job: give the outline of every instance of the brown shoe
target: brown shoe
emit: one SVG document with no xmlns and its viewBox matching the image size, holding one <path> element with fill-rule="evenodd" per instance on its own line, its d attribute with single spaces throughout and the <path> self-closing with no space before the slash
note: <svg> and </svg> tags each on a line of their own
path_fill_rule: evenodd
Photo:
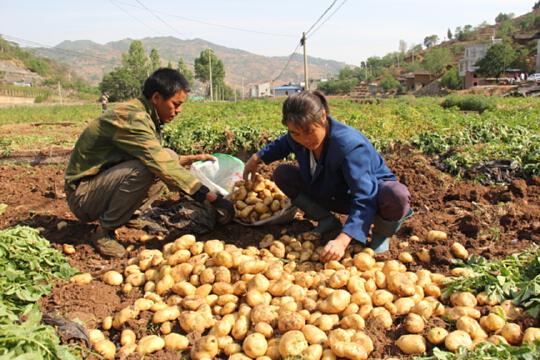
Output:
<svg viewBox="0 0 540 360">
<path fill-rule="evenodd" d="M 126 252 L 125 247 L 118 242 L 115 238 L 114 231 L 103 230 L 95 234 L 94 244 L 99 253 L 106 256 L 119 258 L 125 256 Z"/>
</svg>

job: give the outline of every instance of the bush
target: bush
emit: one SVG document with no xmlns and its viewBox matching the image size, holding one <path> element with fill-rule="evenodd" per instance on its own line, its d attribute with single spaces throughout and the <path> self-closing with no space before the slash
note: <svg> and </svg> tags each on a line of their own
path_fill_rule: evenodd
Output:
<svg viewBox="0 0 540 360">
<path fill-rule="evenodd" d="M 487 110 L 494 110 L 496 106 L 496 103 L 494 99 L 489 97 L 477 95 L 469 95 L 467 96 L 449 96 L 445 99 L 441 105 L 444 108 L 458 107 L 461 111 L 478 111 L 480 114 Z"/>
<path fill-rule="evenodd" d="M 462 80 L 456 67 L 454 67 L 448 71 L 442 78 L 441 81 L 441 85 L 446 88 L 454 90 L 461 89 L 463 84 Z"/>
</svg>

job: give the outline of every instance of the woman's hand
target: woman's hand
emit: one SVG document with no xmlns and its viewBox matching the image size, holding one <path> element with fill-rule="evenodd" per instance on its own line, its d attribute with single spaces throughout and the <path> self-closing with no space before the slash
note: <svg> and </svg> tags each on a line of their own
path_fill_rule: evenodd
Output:
<svg viewBox="0 0 540 360">
<path fill-rule="evenodd" d="M 352 239 L 350 236 L 345 233 L 340 233 L 335 239 L 328 242 L 324 248 L 320 256 L 320 260 L 323 262 L 328 262 L 334 260 L 338 261 L 342 258 L 344 254 L 347 247 Z"/>
<path fill-rule="evenodd" d="M 192 164 L 193 162 L 198 161 L 216 161 L 217 159 L 213 156 L 210 154 L 198 154 L 196 155 L 185 155 L 179 156 L 179 162 L 181 166 L 188 166 Z"/>
<path fill-rule="evenodd" d="M 258 155 L 257 154 L 253 154 L 246 163 L 244 169 L 243 177 L 245 180 L 254 179 L 255 179 L 255 175 L 261 161 Z"/>
</svg>

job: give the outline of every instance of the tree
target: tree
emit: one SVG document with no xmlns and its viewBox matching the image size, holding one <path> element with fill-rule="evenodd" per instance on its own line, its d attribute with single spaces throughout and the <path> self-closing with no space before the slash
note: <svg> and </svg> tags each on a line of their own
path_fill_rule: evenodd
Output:
<svg viewBox="0 0 540 360">
<path fill-rule="evenodd" d="M 394 76 L 389 73 L 387 73 L 383 78 L 380 83 L 380 86 L 387 92 L 394 89 L 399 89 L 401 84 L 399 82 Z"/>
<path fill-rule="evenodd" d="M 510 44 L 506 43 L 502 43 L 500 44 L 496 44 L 490 47 L 487 52 L 484 58 L 480 59 L 475 65 L 478 66 L 478 73 L 488 76 L 499 77 L 500 74 L 504 72 L 506 68 L 510 66 L 516 59 L 517 55 L 515 51 Z"/>
<path fill-rule="evenodd" d="M 182 58 L 181 57 L 178 61 L 177 68 L 180 73 L 183 74 L 190 83 L 193 81 L 193 73 L 189 68 Z"/>
<path fill-rule="evenodd" d="M 439 41 L 439 37 L 436 35 L 432 35 L 425 37 L 424 42 L 425 47 L 428 48 L 429 48 L 435 45 Z"/>
<path fill-rule="evenodd" d="M 514 15 L 513 13 L 506 14 L 502 13 L 499 13 L 495 19 L 495 22 L 498 24 L 511 19 L 515 16 Z"/>
<path fill-rule="evenodd" d="M 212 49 L 206 49 L 201 52 L 199 57 L 195 59 L 194 63 L 195 73 L 195 77 L 199 80 L 206 83 L 210 80 L 209 71 L 209 64 L 211 58 L 212 79 L 214 88 L 219 84 L 224 84 L 225 72 L 223 63 L 214 53 Z"/>
<path fill-rule="evenodd" d="M 540 9 L 540 1 L 538 1 L 534 4 L 533 9 L 533 10 L 537 10 Z"/>
<path fill-rule="evenodd" d="M 150 54 L 150 72 L 153 72 L 161 67 L 161 63 L 160 56 L 157 50 L 153 48 L 152 47 Z"/>
<path fill-rule="evenodd" d="M 502 38 L 506 38 L 510 37 L 515 30 L 514 23 L 510 20 L 506 20 L 501 23 L 500 24 L 497 35 Z"/>
<path fill-rule="evenodd" d="M 441 79 L 441 85 L 446 88 L 454 90 L 461 89 L 463 83 L 462 79 L 459 75 L 459 71 L 456 67 L 452 67 Z"/>
<path fill-rule="evenodd" d="M 425 54 L 424 60 L 422 64 L 425 69 L 434 75 L 437 76 L 443 73 L 447 66 L 453 62 L 453 57 L 451 51 L 447 48 L 437 48 Z"/>
<path fill-rule="evenodd" d="M 102 93 L 107 93 L 109 96 L 109 100 L 113 102 L 126 100 L 140 96 L 142 83 L 136 77 L 127 67 L 119 67 L 105 75 L 99 86 Z"/>
<path fill-rule="evenodd" d="M 122 66 L 132 72 L 133 76 L 142 84 L 149 74 L 149 70 L 148 57 L 144 49 L 141 41 L 136 40 L 131 43 L 127 54 L 122 54 Z"/>
<path fill-rule="evenodd" d="M 453 35 L 451 31 L 450 28 L 448 28 L 447 33 L 447 37 L 450 41 L 451 39 L 452 41 Z"/>
</svg>

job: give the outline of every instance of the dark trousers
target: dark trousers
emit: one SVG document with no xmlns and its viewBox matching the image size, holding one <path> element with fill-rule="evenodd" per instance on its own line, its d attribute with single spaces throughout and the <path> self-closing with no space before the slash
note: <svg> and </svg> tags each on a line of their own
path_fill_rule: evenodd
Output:
<svg viewBox="0 0 540 360">
<path fill-rule="evenodd" d="M 311 189 L 303 180 L 297 166 L 285 164 L 279 166 L 274 170 L 273 179 L 279 188 L 291 199 L 295 199 L 300 192 L 304 192 L 322 206 L 331 211 L 343 214 L 347 214 L 350 212 L 351 198 L 323 198 Z M 377 197 L 377 201 L 378 209 L 377 214 L 386 220 L 395 221 L 399 220 L 409 213 L 410 207 L 410 194 L 406 186 L 397 181 L 381 181 L 379 185 Z"/>
<path fill-rule="evenodd" d="M 90 222 L 99 219 L 100 223 L 104 228 L 112 230 L 117 228 L 128 222 L 137 209 L 147 207 L 158 198 L 165 185 L 138 160 L 129 160 L 114 166 L 101 172 L 97 175 L 87 179 L 83 179 L 78 185 L 76 191 L 68 191 L 67 196 L 68 205 L 75 216 L 82 222 Z M 167 149 L 174 157 L 179 156 L 171 150 Z"/>
</svg>

